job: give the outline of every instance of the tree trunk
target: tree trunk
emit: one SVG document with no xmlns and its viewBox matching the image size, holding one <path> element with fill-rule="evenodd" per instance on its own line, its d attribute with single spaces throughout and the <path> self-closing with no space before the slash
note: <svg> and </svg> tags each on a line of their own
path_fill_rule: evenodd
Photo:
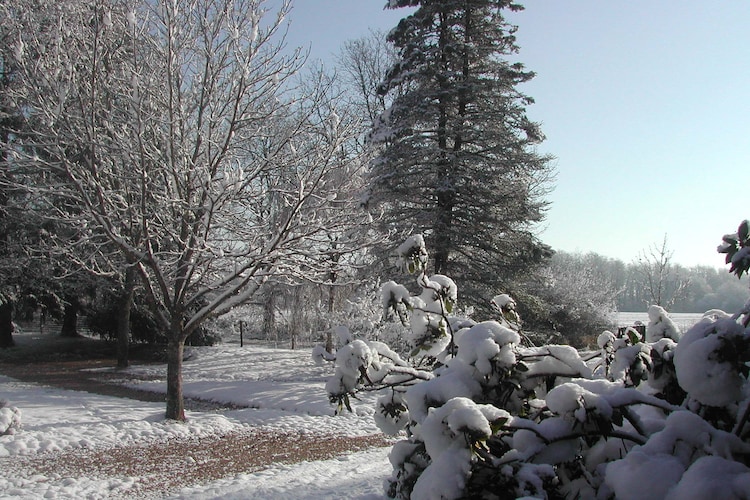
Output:
<svg viewBox="0 0 750 500">
<path fill-rule="evenodd" d="M 6 348 L 13 347 L 15 344 L 12 334 L 13 330 L 12 315 L 13 307 L 11 302 L 3 301 L 0 305 L 0 348 Z"/>
<path fill-rule="evenodd" d="M 335 285 L 329 285 L 328 308 L 329 321 L 333 317 L 333 313 L 335 308 Z M 332 328 L 328 328 L 327 330 L 325 348 L 327 352 L 332 354 L 334 351 L 334 345 L 332 332 Z M 332 284 L 336 279 L 335 273 L 331 272 L 331 278 Z"/>
<path fill-rule="evenodd" d="M 297 346 L 297 341 L 304 324 L 303 295 L 303 291 L 302 286 L 296 286 L 293 290 L 291 300 L 291 314 L 290 329 L 291 349 L 295 350 Z"/>
<path fill-rule="evenodd" d="M 77 331 L 77 318 L 80 305 L 77 298 L 68 297 L 66 300 L 61 331 L 61 336 L 66 337 L 78 337 L 79 335 Z"/>
<path fill-rule="evenodd" d="M 134 297 L 135 287 L 135 275 L 132 268 L 127 268 L 125 276 L 125 280 L 123 293 L 120 301 L 118 313 L 117 336 L 117 368 L 125 368 L 129 366 L 130 319 Z"/>
<path fill-rule="evenodd" d="M 271 338 L 271 334 L 273 333 L 275 339 L 278 340 L 277 335 L 276 319 L 275 315 L 276 305 L 276 299 L 277 295 L 275 290 L 269 287 L 269 289 L 265 297 L 264 303 L 263 326 L 267 340 Z"/>
<path fill-rule="evenodd" d="M 9 298 L 0 292 L 0 348 L 7 348 L 15 346 L 15 342 L 12 335 L 13 331 L 13 305 Z M 12 117 L 4 105 L 1 113 L 4 117 L 0 126 L 0 142 L 3 144 L 9 144 Z M 6 209 L 9 199 L 8 193 L 4 188 L 0 190 L 0 205 L 3 209 L 0 212 L 0 218 L 5 219 L 7 213 Z M 3 64 L 0 74 L 0 83 L 3 91 L 10 83 L 10 72 L 7 65 Z M 4 147 L 0 155 L 0 160 L 3 164 L 7 164 L 10 152 L 10 148 Z M 0 236 L 0 241 L 4 250 L 8 237 L 8 233 L 4 230 Z M 0 172 L 3 181 L 8 180 L 8 168 L 3 168 Z M 5 220 L 1 225 L 1 227 L 6 228 Z"/>
<path fill-rule="evenodd" d="M 166 418 L 171 420 L 186 421 L 184 406 L 182 383 L 182 366 L 184 347 L 184 338 L 180 332 L 170 332 L 170 339 L 168 343 L 167 357 L 168 359 L 166 410 Z"/>
<path fill-rule="evenodd" d="M 440 154 L 437 167 L 438 182 L 436 188 L 436 218 L 433 224 L 433 248 L 435 268 L 435 274 L 447 274 L 449 257 L 453 246 L 451 241 L 452 223 L 452 218 L 454 206 L 453 181 L 453 167 L 449 159 L 448 128 L 450 100 L 443 96 L 448 94 L 450 84 L 440 71 L 437 76 L 438 82 L 441 92 L 438 101 L 438 113 L 437 143 Z M 438 48 L 440 55 L 440 69 L 444 71 L 448 70 L 447 46 L 449 42 L 448 33 L 449 29 L 448 12 L 441 11 L 439 17 L 439 27 Z"/>
<path fill-rule="evenodd" d="M 437 195 L 437 217 L 435 225 L 435 251 L 435 273 L 440 274 L 448 274 L 448 266 L 450 254 L 453 245 L 451 238 L 454 201 L 455 195 L 451 192 L 443 191 L 439 191 Z"/>
<path fill-rule="evenodd" d="M 332 354 L 334 353 L 334 349 L 333 336 L 332 329 L 328 328 L 326 335 L 326 339 L 325 348 L 328 353 Z"/>
</svg>

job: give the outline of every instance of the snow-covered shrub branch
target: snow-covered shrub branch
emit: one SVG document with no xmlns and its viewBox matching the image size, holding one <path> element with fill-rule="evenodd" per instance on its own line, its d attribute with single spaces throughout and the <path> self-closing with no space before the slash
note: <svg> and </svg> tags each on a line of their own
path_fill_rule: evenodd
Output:
<svg viewBox="0 0 750 500">
<path fill-rule="evenodd" d="M 21 429 L 21 411 L 17 408 L 9 405 L 8 402 L 4 400 L 0 400 L 0 436 L 16 434 L 14 433 Z"/>
<path fill-rule="evenodd" d="M 740 224 L 736 233 L 723 236 L 722 243 L 718 246 L 717 251 L 726 254 L 726 263 L 730 265 L 730 271 L 741 277 L 743 273 L 748 273 L 750 269 L 750 221 L 744 220 Z"/>
<path fill-rule="evenodd" d="M 567 345 L 523 346 L 519 319 L 512 299 L 502 293 L 491 300 L 498 314 L 495 320 L 479 322 L 450 316 L 459 296 L 451 278 L 426 275 L 427 254 L 419 237 L 414 237 L 400 247 L 399 260 L 418 273 L 419 294 L 410 294 L 405 286 L 390 281 L 383 288 L 383 307 L 410 327 L 411 356 L 399 357 L 383 343 L 353 338 L 335 354 L 336 372 L 326 385 L 330 397 L 342 410 L 359 391 L 381 390 L 374 417 L 382 432 L 403 436 L 389 455 L 393 470 L 386 493 L 393 498 L 516 498 L 522 496 L 545 498 L 682 498 L 688 490 L 705 491 L 716 473 L 728 481 L 712 494 L 741 499 L 750 481 L 750 384 L 750 332 L 744 322 L 746 310 L 733 316 L 713 310 L 683 335 L 661 307 L 651 307 L 645 340 L 634 330 L 616 334 L 605 330 L 598 338 L 598 350 L 582 353 Z"/>
</svg>

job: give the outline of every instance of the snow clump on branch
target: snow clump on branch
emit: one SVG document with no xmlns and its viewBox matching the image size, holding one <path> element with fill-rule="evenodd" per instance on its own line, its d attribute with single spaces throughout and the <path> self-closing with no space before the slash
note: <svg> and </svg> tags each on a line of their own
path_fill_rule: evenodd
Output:
<svg viewBox="0 0 750 500">
<path fill-rule="evenodd" d="M 679 341 L 680 333 L 678 328 L 665 309 L 657 305 L 651 305 L 648 309 L 649 322 L 646 327 L 646 342 L 655 342 L 662 338 L 670 338 L 675 341 Z"/>
</svg>

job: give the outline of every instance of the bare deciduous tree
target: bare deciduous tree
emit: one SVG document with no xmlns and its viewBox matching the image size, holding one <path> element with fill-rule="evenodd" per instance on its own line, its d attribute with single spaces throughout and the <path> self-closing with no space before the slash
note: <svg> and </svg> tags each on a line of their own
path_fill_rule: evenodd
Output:
<svg viewBox="0 0 750 500">
<path fill-rule="evenodd" d="M 365 125 L 369 128 L 388 107 L 392 101 L 392 96 L 378 93 L 377 89 L 387 71 L 397 60 L 397 53 L 393 45 L 387 42 L 385 33 L 378 31 L 371 31 L 368 35 L 357 39 L 346 41 L 342 46 L 337 65 L 338 75 L 353 105 L 360 108 L 359 114 L 368 118 Z M 394 94 L 399 95 L 403 92 L 399 91 Z"/>
<path fill-rule="evenodd" d="M 651 305 L 658 305 L 668 309 L 685 294 L 690 283 L 688 279 L 683 279 L 679 274 L 672 263 L 673 251 L 669 250 L 666 233 L 660 245 L 653 245 L 640 253 L 634 265 L 635 271 L 642 281 L 642 285 L 648 294 Z"/>
<path fill-rule="evenodd" d="M 21 33 L 36 57 L 23 59 L 24 92 L 16 98 L 26 106 L 34 137 L 14 144 L 13 168 L 23 175 L 26 190 L 56 218 L 76 228 L 76 237 L 65 248 L 72 250 L 80 240 L 97 251 L 91 261 L 78 255 L 80 264 L 134 268 L 162 327 L 168 332 L 167 419 L 184 419 L 181 376 L 184 339 L 208 320 L 250 300 L 268 279 L 324 276 L 329 270 L 326 240 L 333 230 L 349 236 L 338 241 L 337 253 L 361 246 L 351 228 L 367 223 L 346 185 L 362 165 L 356 155 L 340 153 L 353 131 L 346 116 L 330 113 L 330 87 L 323 78 L 302 86 L 294 79 L 303 62 L 299 52 L 285 53 L 283 20 L 290 7 L 286 0 L 273 12 L 263 0 L 195 0 L 186 4 L 175 2 L 145 2 L 133 11 L 122 1 L 59 11 L 60 21 L 49 27 L 54 36 L 41 38 L 34 33 Z"/>
</svg>

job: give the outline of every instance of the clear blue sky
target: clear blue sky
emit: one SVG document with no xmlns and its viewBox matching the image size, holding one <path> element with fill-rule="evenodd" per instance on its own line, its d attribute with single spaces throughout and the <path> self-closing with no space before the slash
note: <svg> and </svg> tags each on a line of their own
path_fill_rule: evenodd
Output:
<svg viewBox="0 0 750 500">
<path fill-rule="evenodd" d="M 569 251 L 594 252 L 628 262 L 666 237 L 677 264 L 723 266 L 723 258 L 714 251 L 724 233 L 735 231 L 740 221 L 750 216 L 750 2 L 746 0 L 703 1 L 691 0 L 639 0 L 617 1 L 587 0 L 526 0 L 524 12 L 507 14 L 518 27 L 519 54 L 515 58 L 538 76 L 521 89 L 537 101 L 528 111 L 531 118 L 542 123 L 547 139 L 539 151 L 554 154 L 557 176 L 541 238 L 554 248 Z M 383 11 L 385 0 L 296 0 L 291 17 L 290 44 L 311 46 L 312 57 L 329 61 L 344 41 L 366 35 L 369 28 L 390 30 L 409 10 Z"/>
</svg>

